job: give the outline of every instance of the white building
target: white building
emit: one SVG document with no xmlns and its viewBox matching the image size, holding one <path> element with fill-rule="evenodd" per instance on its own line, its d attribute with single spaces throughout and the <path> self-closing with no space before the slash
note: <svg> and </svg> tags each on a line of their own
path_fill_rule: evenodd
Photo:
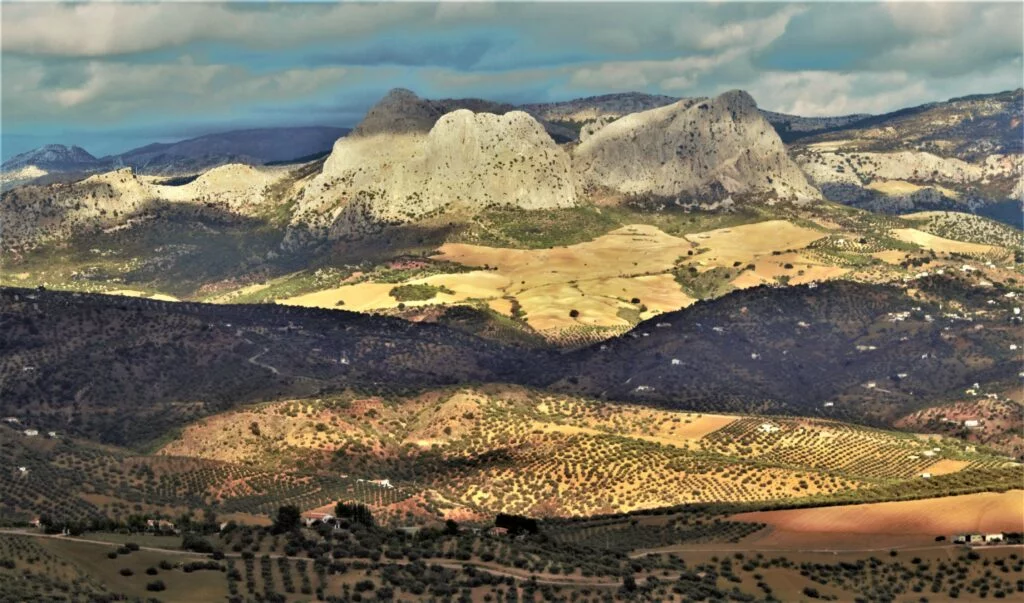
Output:
<svg viewBox="0 0 1024 603">
<path fill-rule="evenodd" d="M 972 419 L 970 420 L 965 420 L 963 423 L 964 427 L 971 428 L 975 428 L 979 426 L 980 424 L 979 420 Z"/>
</svg>

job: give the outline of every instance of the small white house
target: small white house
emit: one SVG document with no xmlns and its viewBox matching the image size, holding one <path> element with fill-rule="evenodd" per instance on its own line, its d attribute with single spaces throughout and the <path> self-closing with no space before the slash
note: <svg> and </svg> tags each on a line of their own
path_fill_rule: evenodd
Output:
<svg viewBox="0 0 1024 603">
<path fill-rule="evenodd" d="M 27 429 L 23 432 L 25 436 L 30 437 L 38 436 L 39 432 L 35 429 Z"/>
<path fill-rule="evenodd" d="M 379 480 L 371 480 L 371 484 L 372 483 L 385 488 L 392 489 L 394 488 L 389 479 L 381 479 Z"/>
<path fill-rule="evenodd" d="M 985 534 L 985 542 L 989 543 L 996 542 L 1003 542 L 1004 538 L 1003 533 L 994 533 L 990 534 Z"/>
<path fill-rule="evenodd" d="M 671 365 L 676 366 L 681 365 L 681 360 L 677 358 L 673 358 L 672 360 L 671 358 Z"/>
<path fill-rule="evenodd" d="M 826 402 L 822 405 L 826 408 L 829 408 L 834 407 L 834 402 L 828 401 L 830 402 Z"/>
<path fill-rule="evenodd" d="M 773 433 L 779 431 L 780 429 L 779 427 L 771 423 L 763 423 L 758 427 L 759 431 L 766 433 Z"/>
<path fill-rule="evenodd" d="M 980 424 L 979 420 L 972 419 L 970 420 L 965 420 L 963 423 L 964 427 L 971 428 L 977 428 Z"/>
<path fill-rule="evenodd" d="M 920 477 L 926 479 L 930 479 L 932 476 L 932 474 L 928 472 L 924 472 L 920 474 Z"/>
<path fill-rule="evenodd" d="M 19 465 L 18 470 L 20 474 L 24 475 L 28 473 L 28 468 L 24 466 L 20 466 Z"/>
</svg>

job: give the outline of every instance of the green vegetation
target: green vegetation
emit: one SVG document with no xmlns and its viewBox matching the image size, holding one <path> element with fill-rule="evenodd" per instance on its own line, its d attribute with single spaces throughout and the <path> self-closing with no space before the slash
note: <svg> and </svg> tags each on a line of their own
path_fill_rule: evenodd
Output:
<svg viewBox="0 0 1024 603">
<path fill-rule="evenodd" d="M 427 284 L 408 284 L 394 287 L 389 292 L 390 296 L 401 302 L 416 301 L 424 301 L 432 299 L 439 293 L 450 294 L 455 294 L 452 290 L 444 286 L 435 286 Z"/>
</svg>

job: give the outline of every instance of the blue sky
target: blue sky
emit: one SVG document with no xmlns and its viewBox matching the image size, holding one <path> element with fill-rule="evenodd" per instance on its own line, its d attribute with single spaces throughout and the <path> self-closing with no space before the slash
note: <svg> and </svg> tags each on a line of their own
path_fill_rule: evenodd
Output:
<svg viewBox="0 0 1024 603">
<path fill-rule="evenodd" d="M 748 90 L 763 108 L 805 115 L 876 113 L 955 96 L 1016 88 L 1024 85 L 1024 5 L 1020 3 L 686 3 L 248 3 L 5 3 L 0 20 L 0 111 L 3 158 L 51 142 L 80 145 L 96 155 L 225 129 L 290 125 L 353 126 L 371 104 L 393 87 L 406 87 L 426 97 L 479 97 L 508 102 L 542 102 L 630 90 L 677 96 L 706 96 L 737 88 Z"/>
</svg>

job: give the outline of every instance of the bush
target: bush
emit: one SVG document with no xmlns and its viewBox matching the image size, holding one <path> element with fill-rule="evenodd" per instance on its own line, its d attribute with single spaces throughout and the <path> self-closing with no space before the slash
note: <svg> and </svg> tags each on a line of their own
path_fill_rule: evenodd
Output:
<svg viewBox="0 0 1024 603">
<path fill-rule="evenodd" d="M 146 586 L 146 590 L 154 592 L 158 592 L 166 590 L 166 586 L 162 580 L 157 580 L 149 582 Z"/>
<path fill-rule="evenodd" d="M 572 309 L 569 314 L 570 317 L 575 318 L 579 316 L 580 314 L 578 310 L 574 309 Z"/>
<path fill-rule="evenodd" d="M 123 568 L 118 572 L 123 576 L 128 577 L 134 575 L 134 571 L 132 569 L 128 568 Z"/>
<path fill-rule="evenodd" d="M 194 533 L 186 533 L 183 537 L 181 548 L 183 549 L 201 553 L 210 553 L 214 552 L 214 547 L 208 540 Z"/>
<path fill-rule="evenodd" d="M 145 570 L 146 574 L 151 576 L 159 574 L 157 568 L 153 567 L 150 567 Z"/>
<path fill-rule="evenodd" d="M 111 559 L 115 559 L 118 557 L 118 553 L 116 551 L 112 551 L 107 553 L 107 558 Z"/>
<path fill-rule="evenodd" d="M 424 284 L 408 284 L 394 287 L 389 291 L 389 295 L 400 302 L 417 301 L 424 301 L 432 299 L 439 293 L 454 294 L 452 290 L 443 286 L 435 286 Z"/>
</svg>

